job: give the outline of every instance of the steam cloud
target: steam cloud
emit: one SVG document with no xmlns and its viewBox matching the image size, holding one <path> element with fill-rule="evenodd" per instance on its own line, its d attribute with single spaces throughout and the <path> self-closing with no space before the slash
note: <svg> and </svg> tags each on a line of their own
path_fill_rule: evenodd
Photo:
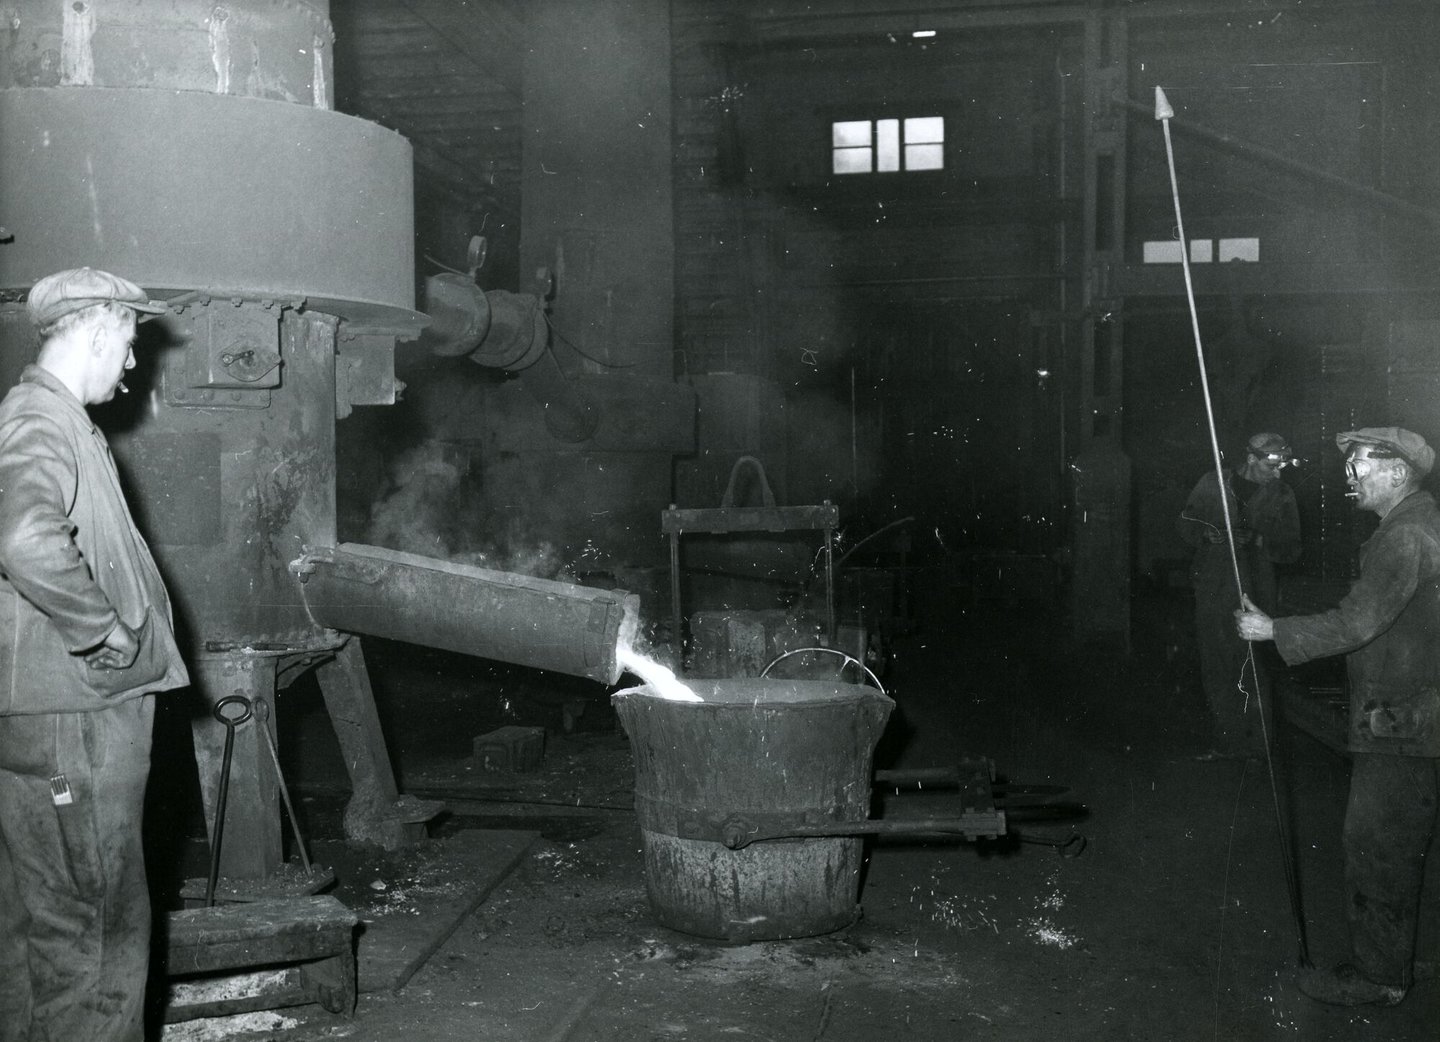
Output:
<svg viewBox="0 0 1440 1042">
<path fill-rule="evenodd" d="M 463 564 L 573 583 L 559 550 L 549 542 L 536 543 L 527 537 L 521 522 L 510 518 L 500 533 L 494 531 L 494 519 L 486 509 L 481 482 L 471 470 L 466 451 L 442 442 L 427 441 L 397 456 L 389 466 L 389 485 L 381 498 L 372 506 L 365 539 L 374 545 Z"/>
</svg>

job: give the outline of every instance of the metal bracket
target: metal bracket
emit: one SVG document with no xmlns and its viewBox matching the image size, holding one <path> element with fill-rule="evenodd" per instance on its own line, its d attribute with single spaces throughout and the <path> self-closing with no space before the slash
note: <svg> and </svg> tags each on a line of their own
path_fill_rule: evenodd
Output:
<svg viewBox="0 0 1440 1042">
<path fill-rule="evenodd" d="M 394 361 L 396 337 L 394 330 L 354 329 L 342 324 L 336 343 L 336 419 L 344 419 L 356 405 L 391 405 L 398 401 L 404 384 L 396 378 Z"/>
<path fill-rule="evenodd" d="M 280 386 L 282 364 L 278 318 L 285 305 L 272 300 L 251 301 L 240 297 L 207 299 L 176 308 L 173 323 L 186 345 L 164 372 L 163 382 L 168 403 L 179 407 L 268 408 L 271 389 Z"/>
<path fill-rule="evenodd" d="M 792 811 L 711 809 L 688 807 L 636 793 L 635 805 L 638 822 L 646 830 L 682 839 L 721 843 L 734 850 L 760 838 L 777 838 L 793 834 L 793 830 L 828 826 L 841 827 L 862 826 L 863 822 L 847 823 L 828 818 L 817 810 Z"/>
<path fill-rule="evenodd" d="M 643 829 L 683 839 L 717 843 L 736 851 L 754 842 L 783 839 L 856 837 L 862 835 L 952 835 L 968 841 L 999 838 L 1007 833 L 1006 811 L 997 808 L 992 787 L 993 763 L 984 759 L 966 759 L 958 767 L 876 773 L 876 783 L 925 785 L 960 789 L 961 814 L 951 817 L 841 820 L 815 809 L 795 810 L 710 809 L 689 807 L 637 793 L 635 798 L 636 816 Z"/>
</svg>

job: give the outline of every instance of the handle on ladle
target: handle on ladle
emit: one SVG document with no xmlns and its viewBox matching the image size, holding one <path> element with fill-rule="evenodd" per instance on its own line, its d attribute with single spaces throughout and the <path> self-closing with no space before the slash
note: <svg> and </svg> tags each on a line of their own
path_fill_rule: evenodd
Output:
<svg viewBox="0 0 1440 1042">
<path fill-rule="evenodd" d="M 841 666 L 841 672 L 850 665 L 858 666 L 871 681 L 881 694 L 886 694 L 885 688 L 874 672 L 858 659 L 839 649 L 822 646 L 798 648 L 780 654 L 770 661 L 759 673 L 760 678 L 768 678 L 769 671 L 781 661 L 795 655 L 812 652 L 823 653 L 840 656 L 845 660 Z"/>
</svg>

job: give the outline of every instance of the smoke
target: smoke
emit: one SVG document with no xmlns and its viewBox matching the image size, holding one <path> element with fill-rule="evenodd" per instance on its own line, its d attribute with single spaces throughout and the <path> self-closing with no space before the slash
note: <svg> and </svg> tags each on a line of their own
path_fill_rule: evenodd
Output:
<svg viewBox="0 0 1440 1042">
<path fill-rule="evenodd" d="M 821 392 L 794 394 L 786 404 L 789 451 L 789 500 L 793 503 L 815 503 L 825 499 L 848 502 L 871 491 L 877 483 L 880 470 L 879 429 L 873 417 L 863 414 L 853 415 L 850 407 Z"/>
<path fill-rule="evenodd" d="M 568 582 L 574 581 L 559 549 L 550 542 L 530 540 L 519 521 L 510 519 L 496 531 L 494 517 L 487 511 L 479 477 L 473 471 L 468 448 L 437 441 L 426 441 L 399 455 L 390 463 L 387 489 L 371 509 L 365 539 L 373 545 L 462 564 Z"/>
</svg>

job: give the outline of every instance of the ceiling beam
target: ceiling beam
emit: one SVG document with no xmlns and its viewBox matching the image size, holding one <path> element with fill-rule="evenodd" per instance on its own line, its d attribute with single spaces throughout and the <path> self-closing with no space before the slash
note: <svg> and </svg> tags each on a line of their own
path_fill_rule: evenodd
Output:
<svg viewBox="0 0 1440 1042">
<path fill-rule="evenodd" d="M 895 3 L 880 9 L 868 0 L 829 0 L 820 11 L 804 0 L 790 3 L 772 3 L 764 13 L 751 13 L 746 20 L 755 38 L 769 43 L 871 36 L 927 30 L 939 32 L 1075 24 L 1094 17 L 1122 17 L 1130 21 L 1193 18 L 1221 15 L 1275 16 L 1289 12 L 1308 18 L 1347 11 L 1375 11 L 1375 0 L 1199 0 L 1137 0 L 1119 6 L 1102 0 L 975 0 L 965 5 L 936 6 Z M 1433 0 L 1396 0 L 1386 8 L 1414 12 L 1433 9 Z"/>
</svg>

